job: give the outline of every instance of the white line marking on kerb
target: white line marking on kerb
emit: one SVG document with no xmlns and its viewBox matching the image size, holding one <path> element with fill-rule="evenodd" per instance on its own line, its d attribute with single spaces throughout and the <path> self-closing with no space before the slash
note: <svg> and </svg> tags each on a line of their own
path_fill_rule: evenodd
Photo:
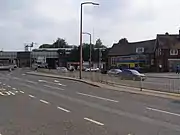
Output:
<svg viewBox="0 0 180 135">
<path fill-rule="evenodd" d="M 44 100 L 40 100 L 40 102 L 47 104 L 48 104 L 50 103 Z"/>
<path fill-rule="evenodd" d="M 60 82 L 58 80 L 54 80 L 55 84 L 56 83 Z"/>
<path fill-rule="evenodd" d="M 52 86 L 47 85 L 43 85 L 46 87 L 59 90 L 64 90 L 64 89 Z"/>
<path fill-rule="evenodd" d="M 86 120 L 96 124 L 101 126 L 105 125 L 103 123 L 93 120 L 89 118 L 83 118 Z"/>
<path fill-rule="evenodd" d="M 30 96 L 29 97 L 34 98 L 36 97 L 32 95 L 28 95 Z"/>
<path fill-rule="evenodd" d="M 180 117 L 180 114 L 170 112 L 166 111 L 153 108 L 146 107 L 146 109 L 153 111 L 164 113 L 176 116 Z"/>
<path fill-rule="evenodd" d="M 24 92 L 22 91 L 19 92 L 24 94 Z"/>
<path fill-rule="evenodd" d="M 16 88 L 12 88 L 14 90 L 18 90 Z"/>
<path fill-rule="evenodd" d="M 76 92 L 77 94 L 81 95 L 95 98 L 103 100 L 113 102 L 117 102 L 115 103 L 119 102 L 119 101 L 105 98 L 92 95 L 82 93 Z"/>
<path fill-rule="evenodd" d="M 71 112 L 68 110 L 58 106 L 57 109 L 59 109 L 66 112 Z"/>
</svg>

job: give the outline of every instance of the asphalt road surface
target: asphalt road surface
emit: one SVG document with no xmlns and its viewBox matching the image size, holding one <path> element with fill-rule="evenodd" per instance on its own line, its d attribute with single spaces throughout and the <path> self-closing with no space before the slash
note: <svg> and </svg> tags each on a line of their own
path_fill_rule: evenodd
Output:
<svg viewBox="0 0 180 135">
<path fill-rule="evenodd" d="M 105 89 L 99 88 L 68 80 L 55 79 L 51 78 L 26 75 L 26 70 L 18 69 L 10 73 L 4 71 L 0 72 L 0 116 L 0 135 L 180 135 L 180 101 L 142 95 L 133 94 Z"/>
</svg>

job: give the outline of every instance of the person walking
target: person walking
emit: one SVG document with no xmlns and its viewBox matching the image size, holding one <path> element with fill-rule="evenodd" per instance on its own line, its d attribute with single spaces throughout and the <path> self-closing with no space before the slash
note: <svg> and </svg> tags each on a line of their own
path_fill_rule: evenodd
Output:
<svg viewBox="0 0 180 135">
<path fill-rule="evenodd" d="M 176 70 L 176 74 L 179 74 L 180 70 L 180 66 L 178 65 L 177 64 Z"/>
</svg>

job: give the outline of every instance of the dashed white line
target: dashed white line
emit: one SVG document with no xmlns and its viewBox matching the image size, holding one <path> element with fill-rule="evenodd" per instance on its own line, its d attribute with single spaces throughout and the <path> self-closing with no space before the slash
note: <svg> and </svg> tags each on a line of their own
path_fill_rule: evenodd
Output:
<svg viewBox="0 0 180 135">
<path fill-rule="evenodd" d="M 116 102 L 116 103 L 120 101 L 110 99 L 97 96 L 87 94 L 78 92 L 76 92 L 77 94 L 85 96 L 99 99 L 112 102 Z"/>
<path fill-rule="evenodd" d="M 21 80 L 21 79 L 17 77 L 13 77 L 13 79 L 20 80 Z"/>
<path fill-rule="evenodd" d="M 22 74 L 24 76 L 27 74 Z"/>
<path fill-rule="evenodd" d="M 58 80 L 54 80 L 55 84 L 56 83 L 60 82 Z"/>
<path fill-rule="evenodd" d="M 31 81 L 29 80 L 27 80 L 25 81 L 33 84 L 37 84 L 37 82 Z"/>
<path fill-rule="evenodd" d="M 40 100 L 40 102 L 47 104 L 48 104 L 50 103 L 44 100 Z"/>
<path fill-rule="evenodd" d="M 15 91 L 15 93 L 18 93 L 20 91 Z"/>
<path fill-rule="evenodd" d="M 14 95 L 16 94 L 10 91 L 8 91 L 10 94 Z"/>
<path fill-rule="evenodd" d="M 5 86 L 7 84 L 2 84 Z"/>
<path fill-rule="evenodd" d="M 145 108 L 152 111 L 154 111 L 164 113 L 176 116 L 180 117 L 180 114 L 170 112 L 166 111 L 153 108 L 147 107 Z"/>
<path fill-rule="evenodd" d="M 57 84 L 61 86 L 66 86 L 66 85 L 59 83 Z"/>
<path fill-rule="evenodd" d="M 34 98 L 36 97 L 32 95 L 28 95 L 29 97 Z"/>
<path fill-rule="evenodd" d="M 63 90 L 65 90 L 61 88 L 48 85 L 43 85 L 46 87 L 54 89 Z"/>
<path fill-rule="evenodd" d="M 23 90 L 22 92 L 21 90 L 20 93 L 24 94 Z"/>
<path fill-rule="evenodd" d="M 18 90 L 16 88 L 12 88 L 14 90 Z"/>
<path fill-rule="evenodd" d="M 61 107 L 57 106 L 57 109 L 59 109 L 65 112 L 70 112 L 70 111 Z"/>
<path fill-rule="evenodd" d="M 9 85 L 6 87 L 11 88 L 11 86 Z"/>
<path fill-rule="evenodd" d="M 40 82 L 48 82 L 45 80 L 37 80 Z"/>
<path fill-rule="evenodd" d="M 89 118 L 83 118 L 86 120 L 96 124 L 101 126 L 105 125 L 102 123 Z"/>
</svg>

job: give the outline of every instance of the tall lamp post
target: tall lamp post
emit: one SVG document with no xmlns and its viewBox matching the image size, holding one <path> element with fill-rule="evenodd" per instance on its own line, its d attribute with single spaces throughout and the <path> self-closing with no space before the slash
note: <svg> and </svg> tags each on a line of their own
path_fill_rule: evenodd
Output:
<svg viewBox="0 0 180 135">
<path fill-rule="evenodd" d="M 90 47 L 89 56 L 90 54 L 89 61 L 89 65 L 90 71 L 91 73 L 91 69 L 92 57 L 91 59 L 92 55 L 91 52 L 92 54 L 92 45 L 91 47 L 92 38 L 90 37 L 92 37 L 90 33 L 86 32 L 81 33 L 84 34 L 89 35 L 90 39 Z"/>
<path fill-rule="evenodd" d="M 79 62 L 80 66 L 79 76 L 80 80 L 82 77 L 82 65 L 83 61 L 82 54 L 82 21 L 83 17 L 82 13 L 83 9 L 83 5 L 88 5 L 86 4 L 93 5 L 100 5 L 98 3 L 90 2 L 83 2 L 82 4 L 81 2 L 80 16 L 80 64 Z"/>
</svg>

